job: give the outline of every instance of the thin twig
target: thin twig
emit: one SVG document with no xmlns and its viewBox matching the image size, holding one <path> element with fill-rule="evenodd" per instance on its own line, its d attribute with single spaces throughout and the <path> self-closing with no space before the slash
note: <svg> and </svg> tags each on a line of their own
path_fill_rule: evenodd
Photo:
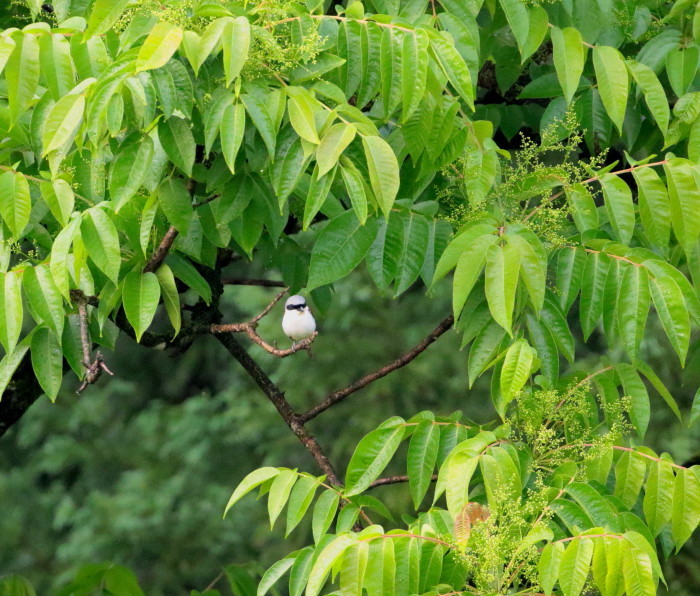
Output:
<svg viewBox="0 0 700 596">
<path fill-rule="evenodd" d="M 105 364 L 104 359 L 101 353 L 97 351 L 94 358 L 91 357 L 92 347 L 89 335 L 87 307 L 92 297 L 88 297 L 81 290 L 72 290 L 71 297 L 78 305 L 78 310 L 81 342 L 82 354 L 82 363 L 86 370 L 85 376 L 83 382 L 77 391 L 78 394 L 82 393 L 90 384 L 95 384 L 104 371 L 113 377 L 114 375 Z"/>
<path fill-rule="evenodd" d="M 409 481 L 409 477 L 406 475 L 397 475 L 388 477 L 380 478 L 371 483 L 369 487 L 370 489 L 376 487 L 381 486 L 401 483 L 405 483 Z M 437 475 L 431 475 L 431 481 L 437 481 Z"/>
<path fill-rule="evenodd" d="M 174 226 L 171 226 L 166 233 L 161 242 L 154 252 L 143 270 L 144 273 L 155 272 L 160 267 L 170 250 L 179 232 Z"/>
<path fill-rule="evenodd" d="M 454 322 L 454 318 L 451 314 L 441 322 L 432 332 L 413 348 L 391 363 L 365 376 L 348 386 L 329 394 L 322 402 L 300 415 L 300 418 L 304 423 L 314 418 L 327 409 L 346 398 L 353 393 L 409 363 L 425 350 L 451 327 Z"/>
</svg>

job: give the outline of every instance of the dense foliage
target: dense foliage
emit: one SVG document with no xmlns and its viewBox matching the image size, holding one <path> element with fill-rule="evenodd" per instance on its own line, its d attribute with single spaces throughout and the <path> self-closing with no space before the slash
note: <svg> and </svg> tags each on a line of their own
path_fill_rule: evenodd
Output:
<svg viewBox="0 0 700 596">
<path fill-rule="evenodd" d="M 257 382 L 320 465 L 325 477 L 272 466 L 253 471 L 235 490 L 226 511 L 254 487 L 267 494 L 271 524 L 286 510 L 287 534 L 310 512 L 314 542 L 269 568 L 256 591 L 262 595 L 288 570 L 291 594 L 319 594 L 329 580 L 344 594 L 579 594 L 585 589 L 607 594 L 652 594 L 663 579 L 658 557 L 678 551 L 700 523 L 700 471 L 640 445 L 652 418 L 649 385 L 681 420 L 675 399 L 645 358 L 646 327 L 660 326 L 682 365 L 697 352 L 692 330 L 700 321 L 700 77 L 700 9 L 692 2 L 577 0 L 555 2 L 420 0 L 331 3 L 190 1 L 152 2 L 60 0 L 49 7 L 30 1 L 33 23 L 0 32 L 0 213 L 1 219 L 0 386 L 14 397 L 21 375 L 32 375 L 49 398 L 56 399 L 67 364 L 87 387 L 108 370 L 92 342 L 110 348 L 122 332 L 147 345 L 182 350 L 202 334 L 215 333 Z M 329 306 L 332 284 L 365 265 L 378 289 L 399 296 L 416 284 L 433 289 L 451 274 L 454 313 L 435 331 L 432 342 L 454 322 L 467 355 L 469 383 L 488 373 L 497 421 L 484 425 L 423 411 L 410 419 L 392 417 L 359 441 L 342 483 L 304 424 L 336 402 L 297 415 L 227 334 L 243 333 L 273 355 L 287 356 L 310 347 L 313 337 L 288 351 L 271 347 L 255 331 L 261 314 L 246 323 L 220 325 L 223 269 L 240 257 L 277 272 L 293 292 L 304 288 L 321 311 Z M 397 479 L 406 482 L 415 511 L 393 512 L 367 490 Z M 608 342 L 608 356 L 600 362 L 577 361 L 575 337 Z M 90 567 L 82 580 L 95 583 L 133 581 L 125 571 Z M 395 460 L 406 459 L 405 477 L 382 479 L 381 474 Z M 168 316 L 171 330 L 150 330 L 159 308 Z M 371 520 L 376 514 L 388 520 L 386 529 Z M 698 402 L 687 419 L 700 415 Z"/>
</svg>

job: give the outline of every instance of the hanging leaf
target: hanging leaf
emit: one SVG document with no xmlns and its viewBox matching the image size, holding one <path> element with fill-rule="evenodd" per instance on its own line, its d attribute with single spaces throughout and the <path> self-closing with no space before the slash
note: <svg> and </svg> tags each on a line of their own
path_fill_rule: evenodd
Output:
<svg viewBox="0 0 700 596">
<path fill-rule="evenodd" d="M 183 36 L 183 30 L 179 27 L 165 21 L 161 21 L 155 25 L 142 45 L 140 50 L 136 59 L 136 72 L 139 72 L 161 68 L 169 61 L 181 43 Z"/>
<path fill-rule="evenodd" d="M 161 294 L 158 278 L 154 273 L 142 273 L 138 271 L 132 271 L 125 276 L 122 296 L 124 308 L 128 320 L 134 329 L 136 340 L 140 341 L 143 334 L 150 325 L 155 315 Z"/>
<path fill-rule="evenodd" d="M 31 209 L 31 201 L 28 182 L 24 176 L 18 172 L 8 171 L 0 174 L 0 214 L 15 238 L 19 238 L 29 222 Z"/>
<path fill-rule="evenodd" d="M 63 355 L 60 342 L 48 328 L 41 326 L 34 331 L 31 342 L 31 359 L 34 372 L 41 387 L 52 402 L 56 399 L 62 381 L 63 371 L 62 367 Z"/>
<path fill-rule="evenodd" d="M 572 27 L 561 29 L 554 27 L 550 30 L 553 47 L 553 59 L 558 79 L 561 85 L 567 105 L 569 105 L 578 87 L 585 62 L 585 50 L 581 34 L 578 30 Z"/>
<path fill-rule="evenodd" d="M 400 182 L 399 175 L 399 167 L 396 156 L 390 145 L 383 138 L 376 136 L 364 136 L 362 139 L 369 172 L 370 181 L 373 192 L 385 217 L 388 217 L 399 189 Z"/>
<path fill-rule="evenodd" d="M 372 244 L 377 233 L 378 219 L 370 219 L 362 226 L 353 212 L 348 211 L 330 221 L 319 234 L 311 255 L 309 269 L 308 290 L 333 282 L 345 276 L 353 270 L 362 260 Z"/>
<path fill-rule="evenodd" d="M 511 244 L 502 245 L 494 244 L 489 248 L 487 253 L 485 275 L 486 284 L 485 291 L 490 311 L 496 321 L 512 337 L 512 319 L 519 274 L 521 264 L 520 253 L 516 247 Z"/>
<path fill-rule="evenodd" d="M 405 428 L 402 423 L 378 429 L 367 434 L 359 443 L 352 456 L 347 468 L 345 478 L 345 496 L 351 496 L 364 492 L 386 467 L 396 451 L 403 438 Z"/>
<path fill-rule="evenodd" d="M 601 99 L 606 111 L 618 130 L 621 134 L 628 96 L 628 75 L 624 60 L 617 49 L 607 46 L 596 46 L 593 50 L 593 63 Z"/>
</svg>

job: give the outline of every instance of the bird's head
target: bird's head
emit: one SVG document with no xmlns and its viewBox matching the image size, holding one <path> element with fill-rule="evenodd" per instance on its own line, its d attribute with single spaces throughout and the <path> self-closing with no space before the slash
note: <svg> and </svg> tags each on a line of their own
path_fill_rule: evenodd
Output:
<svg viewBox="0 0 700 596">
<path fill-rule="evenodd" d="M 295 295 L 288 298 L 285 304 L 285 311 L 296 311 L 301 313 L 308 309 L 305 298 L 300 295 Z"/>
</svg>

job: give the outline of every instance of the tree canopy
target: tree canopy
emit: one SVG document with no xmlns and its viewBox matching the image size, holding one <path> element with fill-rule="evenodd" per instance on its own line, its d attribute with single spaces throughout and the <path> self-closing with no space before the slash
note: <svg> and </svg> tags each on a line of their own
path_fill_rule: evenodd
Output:
<svg viewBox="0 0 700 596">
<path fill-rule="evenodd" d="M 700 523 L 700 470 L 642 445 L 659 397 L 686 426 L 700 419 L 700 399 L 683 412 L 658 367 L 651 366 L 645 337 L 658 329 L 680 365 L 697 366 L 697 327 L 700 322 L 700 7 L 696 2 L 652 0 L 369 0 L 365 1 L 59 0 L 49 5 L 27 0 L 30 19 L 0 31 L 0 346 L 0 434 L 12 426 L 42 393 L 54 402 L 62 385 L 83 391 L 111 371 L 105 354 L 125 334 L 146 347 L 181 355 L 202 337 L 213 334 L 265 394 L 317 465 L 310 471 L 268 466 L 251 471 L 232 494 L 224 514 L 235 518 L 237 501 L 256 488 L 266 497 L 271 525 L 283 514 L 288 534 L 309 517 L 312 543 L 273 564 L 251 592 L 240 579 L 237 593 L 266 593 L 289 571 L 289 593 L 315 596 L 335 585 L 340 594 L 579 594 L 590 588 L 604 595 L 652 595 L 665 580 L 659 561 L 682 548 Z M 415 348 L 300 412 L 265 371 L 265 360 L 311 354 L 316 334 L 284 350 L 258 329 L 286 292 L 304 292 L 321 314 L 332 306 L 334 284 L 366 269 L 377 292 L 393 296 L 451 288 L 453 309 Z M 409 418 L 393 416 L 361 438 L 342 475 L 308 425 L 357 391 L 411 363 L 451 328 L 462 337 L 465 387 L 486 376 L 491 390 L 480 397 L 493 411 L 492 423 L 476 423 L 457 413 L 422 411 Z M 247 284 L 284 288 L 269 304 L 246 320 L 222 301 Z M 404 482 L 413 504 L 411 511 L 390 511 L 374 488 Z M 135 580 L 123 569 L 95 568 L 82 575 L 85 583 L 114 581 L 129 593 Z M 229 277 L 229 266 L 238 262 L 272 274 L 264 279 Z M 590 358 L 585 347 L 603 343 L 603 357 Z"/>
</svg>

